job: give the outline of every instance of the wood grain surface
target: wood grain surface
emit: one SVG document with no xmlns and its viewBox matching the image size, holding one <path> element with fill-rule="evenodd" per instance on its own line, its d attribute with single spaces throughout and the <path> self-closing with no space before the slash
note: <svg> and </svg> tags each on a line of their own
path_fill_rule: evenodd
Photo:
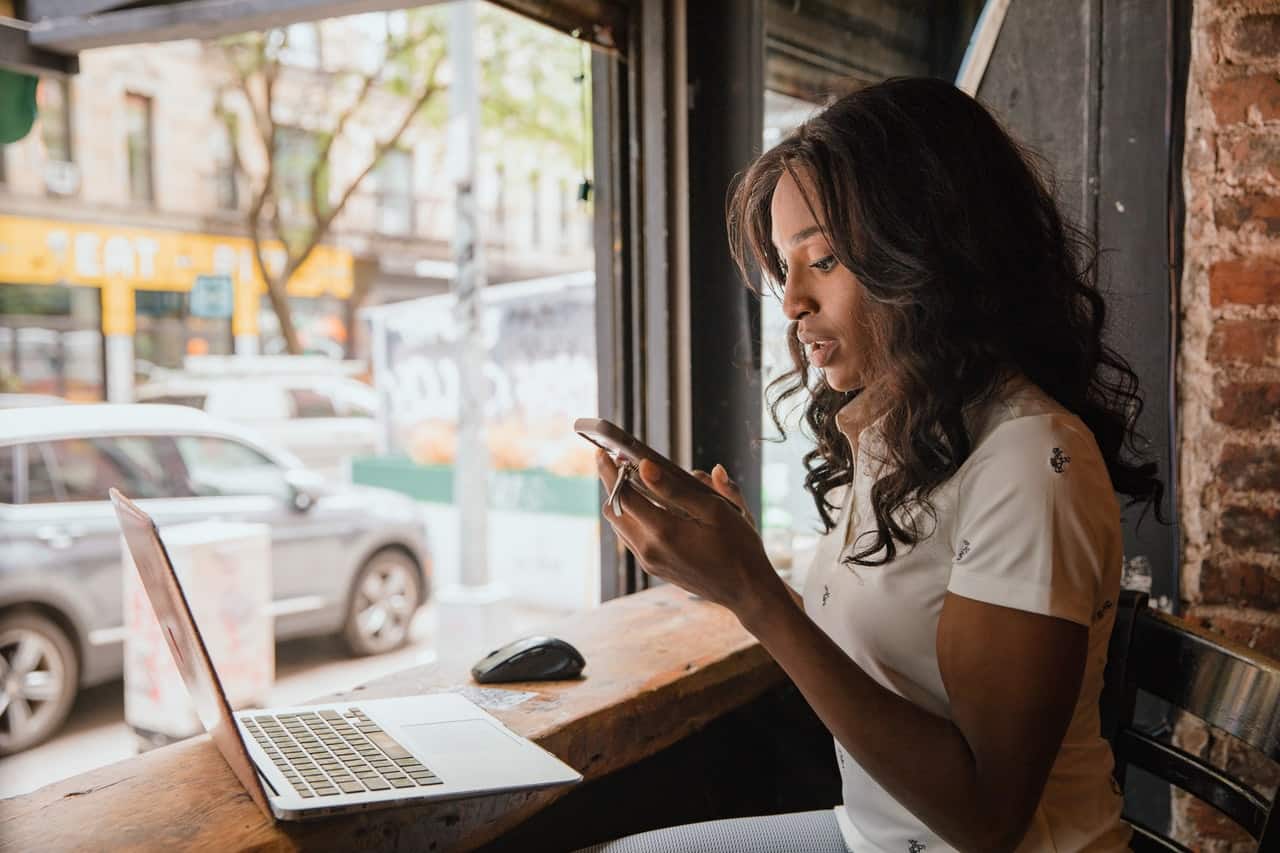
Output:
<svg viewBox="0 0 1280 853">
<path fill-rule="evenodd" d="M 494 840 L 567 792 L 567 788 L 400 807 L 296 823 L 271 823 L 254 805 L 206 735 L 163 748 L 0 802 L 0 850 L 255 850 L 428 851 L 469 850 Z M 539 694 L 514 708 L 490 712 L 513 730 L 530 738 L 593 780 L 654 754 L 783 681 L 783 673 L 730 612 L 668 585 L 615 600 L 552 625 L 550 631 L 574 644 L 588 660 L 583 679 L 499 686 Z M 446 662 L 412 669 L 318 701 L 393 697 L 442 692 L 472 684 L 465 662 Z"/>
</svg>

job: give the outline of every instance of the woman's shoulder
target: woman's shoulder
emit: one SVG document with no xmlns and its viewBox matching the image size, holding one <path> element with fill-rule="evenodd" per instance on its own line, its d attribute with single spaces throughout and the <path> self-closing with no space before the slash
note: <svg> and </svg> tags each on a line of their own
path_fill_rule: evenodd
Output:
<svg viewBox="0 0 1280 853">
<path fill-rule="evenodd" d="M 1048 458 L 1050 468 L 1061 466 L 1063 457 L 1086 457 L 1101 462 L 1101 455 L 1091 432 L 1081 419 L 1029 379 L 1020 374 L 1010 380 L 990 402 L 980 418 L 976 429 L 970 460 L 998 460 L 1014 466 L 1025 460 L 1034 460 L 1037 464 Z"/>
</svg>

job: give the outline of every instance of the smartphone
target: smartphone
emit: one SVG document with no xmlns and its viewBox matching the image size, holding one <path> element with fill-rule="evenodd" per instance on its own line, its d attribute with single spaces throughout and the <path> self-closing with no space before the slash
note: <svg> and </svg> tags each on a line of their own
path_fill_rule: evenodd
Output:
<svg viewBox="0 0 1280 853">
<path fill-rule="evenodd" d="M 707 487 L 667 458 L 608 420 L 597 418 L 579 418 L 574 421 L 574 430 L 586 440 L 605 450 L 617 466 L 629 463 L 638 465 L 640 461 L 646 459 L 660 466 L 665 474 L 686 479 L 700 488 Z M 687 519 L 691 517 L 681 509 L 667 504 L 660 498 L 647 489 L 637 473 L 628 480 L 625 487 L 632 489 L 655 506 L 676 516 Z"/>
</svg>

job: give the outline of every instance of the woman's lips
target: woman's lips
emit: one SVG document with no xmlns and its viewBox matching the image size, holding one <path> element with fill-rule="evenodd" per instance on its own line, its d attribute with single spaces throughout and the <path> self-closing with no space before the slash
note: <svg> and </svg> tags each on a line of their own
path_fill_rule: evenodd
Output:
<svg viewBox="0 0 1280 853">
<path fill-rule="evenodd" d="M 838 343 L 833 340 L 818 340 L 809 345 L 809 360 L 812 365 L 818 368 L 822 368 L 828 364 L 833 356 L 834 350 L 838 347 Z"/>
</svg>

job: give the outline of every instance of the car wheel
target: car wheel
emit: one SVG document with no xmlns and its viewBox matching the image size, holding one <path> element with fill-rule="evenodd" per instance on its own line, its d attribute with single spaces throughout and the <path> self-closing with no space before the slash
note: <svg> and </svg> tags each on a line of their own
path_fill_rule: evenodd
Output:
<svg viewBox="0 0 1280 853">
<path fill-rule="evenodd" d="M 78 663 L 74 647 L 69 637 L 55 622 L 40 614 L 28 611 L 12 611 L 0 617 L 0 756 L 13 754 L 42 742 L 60 728 L 69 713 L 76 694 L 78 681 Z"/>
<path fill-rule="evenodd" d="M 408 641 L 412 620 L 419 604 L 421 579 L 417 565 L 411 557 L 399 550 L 385 550 L 373 556 L 358 573 L 350 599 L 343 637 L 354 655 L 380 654 L 401 647 Z"/>
</svg>

